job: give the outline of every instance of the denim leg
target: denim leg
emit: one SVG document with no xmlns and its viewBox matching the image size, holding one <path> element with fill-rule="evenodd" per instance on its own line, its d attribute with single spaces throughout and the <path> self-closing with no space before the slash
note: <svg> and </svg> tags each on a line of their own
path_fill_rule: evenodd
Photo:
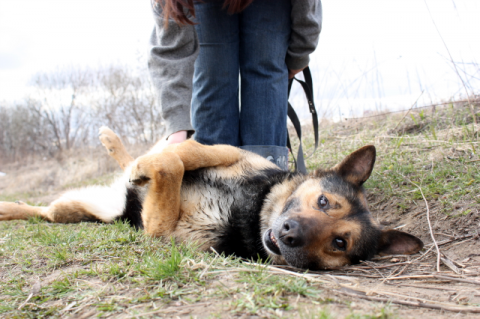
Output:
<svg viewBox="0 0 480 319">
<path fill-rule="evenodd" d="M 222 10 L 223 1 L 195 3 L 196 16 L 195 25 L 200 45 L 200 51 L 194 67 L 192 107 L 192 124 L 196 132 L 194 137 L 198 142 L 209 145 L 214 144 L 227 144 L 235 146 L 240 146 L 239 131 L 239 99 L 238 95 L 239 85 L 239 29 L 238 14 L 232 15 L 228 14 L 226 10 Z"/>
<path fill-rule="evenodd" d="M 240 57 L 241 91 L 240 135 L 241 145 L 268 145 L 285 147 L 287 136 L 288 81 L 288 70 L 285 60 L 289 43 L 290 31 L 290 21 L 291 7 L 290 0 L 256 0 L 240 14 Z"/>
</svg>

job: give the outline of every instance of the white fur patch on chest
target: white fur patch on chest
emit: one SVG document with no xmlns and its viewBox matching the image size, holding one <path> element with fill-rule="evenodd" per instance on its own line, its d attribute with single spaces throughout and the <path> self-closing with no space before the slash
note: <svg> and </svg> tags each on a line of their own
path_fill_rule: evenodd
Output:
<svg viewBox="0 0 480 319">
<path fill-rule="evenodd" d="M 211 246 L 228 225 L 232 205 L 234 204 L 234 196 L 226 196 L 226 193 L 210 185 L 204 185 L 200 186 L 196 185 L 182 188 L 181 199 L 181 216 L 174 234 L 174 236 L 182 240 L 186 240 L 199 243 L 203 246 Z"/>
</svg>

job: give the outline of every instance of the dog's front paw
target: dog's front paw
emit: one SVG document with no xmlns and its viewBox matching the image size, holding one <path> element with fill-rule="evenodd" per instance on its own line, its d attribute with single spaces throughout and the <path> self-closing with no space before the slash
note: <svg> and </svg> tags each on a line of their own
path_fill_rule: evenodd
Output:
<svg viewBox="0 0 480 319">
<path fill-rule="evenodd" d="M 129 179 L 130 183 L 134 184 L 138 186 L 143 186 L 149 182 L 153 176 L 154 172 L 153 164 L 152 159 L 153 161 L 152 155 L 145 155 L 136 159 L 132 166 L 130 177 Z"/>
<path fill-rule="evenodd" d="M 130 179 L 130 183 L 140 186 L 144 185 L 153 179 L 166 181 L 168 183 L 175 179 L 183 177 L 184 167 L 182 162 L 178 155 L 172 152 L 164 152 L 162 153 L 157 153 L 144 155 L 138 158 L 133 164 L 131 170 Z"/>
</svg>

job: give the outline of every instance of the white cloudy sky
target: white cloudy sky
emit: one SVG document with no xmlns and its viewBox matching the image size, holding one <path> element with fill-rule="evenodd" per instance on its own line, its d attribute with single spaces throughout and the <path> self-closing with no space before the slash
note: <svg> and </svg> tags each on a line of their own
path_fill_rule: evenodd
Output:
<svg viewBox="0 0 480 319">
<path fill-rule="evenodd" d="M 467 82 L 469 92 L 479 93 L 480 21 L 480 0 L 323 0 L 324 14 L 324 25 L 318 49 L 312 56 L 311 67 L 314 73 L 317 107 L 334 115 L 348 116 L 361 113 L 363 109 L 394 108 L 408 108 L 424 89 L 422 103 L 466 95 L 465 91 L 450 61 L 449 54 L 442 41 L 441 36 Z M 22 99 L 28 91 L 28 82 L 32 75 L 40 71 L 50 71 L 62 66 L 81 65 L 95 66 L 101 64 L 121 63 L 138 64 L 138 55 L 146 53 L 149 35 L 153 26 L 148 0 L 85 0 L 81 1 L 49 0 L 0 0 L 0 100 Z M 438 25 L 439 32 L 435 29 L 434 22 Z"/>
</svg>

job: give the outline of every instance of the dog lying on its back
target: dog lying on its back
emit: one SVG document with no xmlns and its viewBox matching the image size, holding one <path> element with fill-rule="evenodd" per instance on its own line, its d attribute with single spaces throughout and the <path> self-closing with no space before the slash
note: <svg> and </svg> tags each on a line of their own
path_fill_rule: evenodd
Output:
<svg viewBox="0 0 480 319">
<path fill-rule="evenodd" d="M 157 145 L 147 154 L 134 160 L 126 151 L 119 138 L 109 128 L 101 127 L 100 139 L 110 154 L 126 172 L 109 187 L 96 186 L 69 191 L 47 207 L 35 207 L 20 203 L 0 202 L 0 220 L 27 219 L 33 216 L 38 216 L 50 222 L 73 223 L 84 221 L 98 221 L 108 223 L 118 220 L 124 220 L 155 237 L 173 237 L 178 240 L 198 243 L 202 249 L 214 248 L 218 253 L 231 254 L 245 258 L 270 258 L 276 264 L 288 264 L 297 268 L 316 269 L 334 268 L 372 258 L 376 254 L 410 254 L 418 252 L 423 246 L 422 240 L 403 232 L 382 229 L 371 216 L 362 185 L 369 177 L 374 165 L 376 153 L 374 146 L 364 146 L 350 155 L 330 170 L 317 170 L 309 175 L 282 171 L 275 165 L 258 155 L 227 145 L 204 146 L 192 140 L 162 148 Z"/>
</svg>

